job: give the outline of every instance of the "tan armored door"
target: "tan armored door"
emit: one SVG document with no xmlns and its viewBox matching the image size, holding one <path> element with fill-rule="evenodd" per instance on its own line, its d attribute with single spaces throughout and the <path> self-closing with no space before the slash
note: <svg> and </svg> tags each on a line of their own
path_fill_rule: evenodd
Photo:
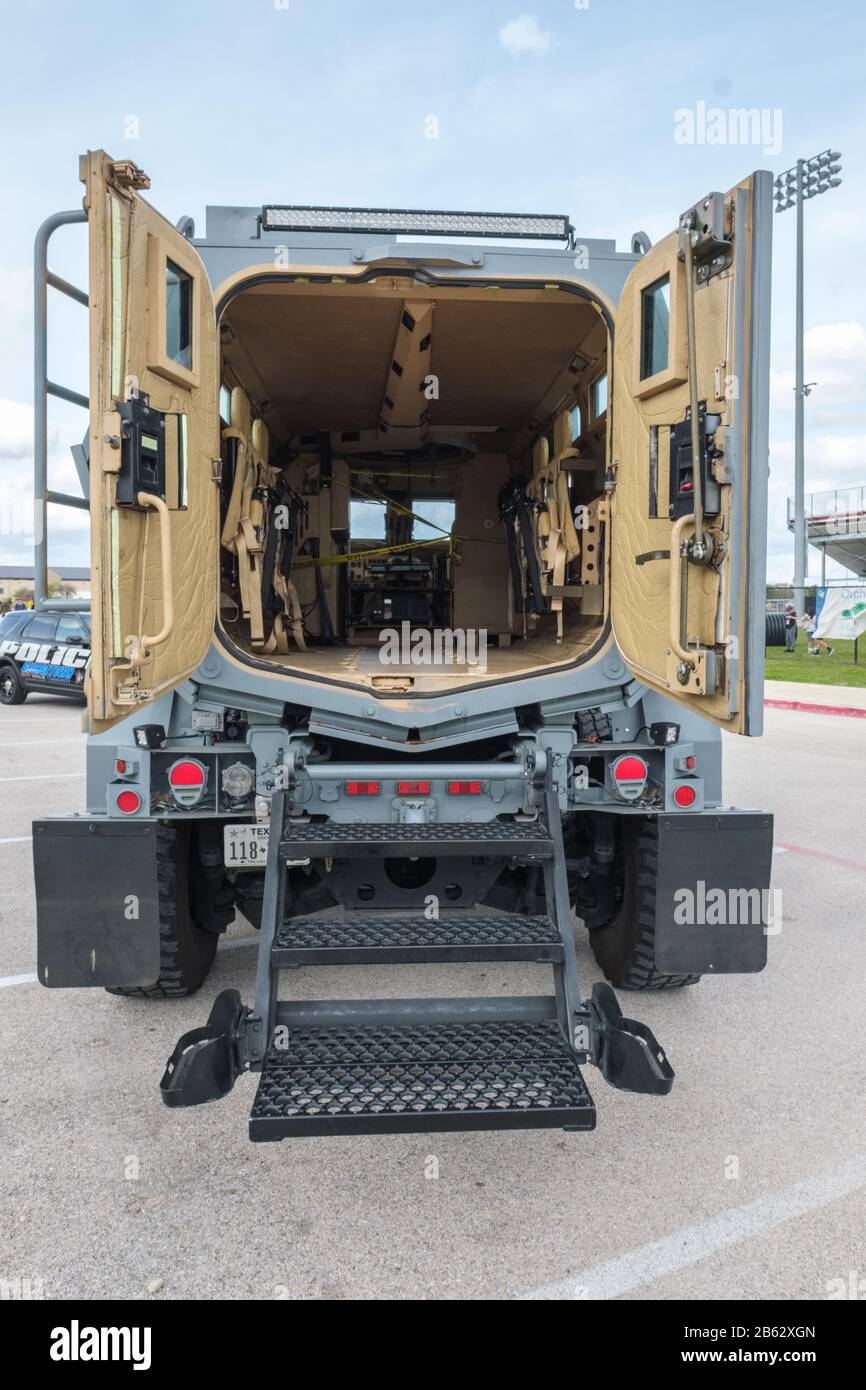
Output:
<svg viewBox="0 0 866 1390">
<path fill-rule="evenodd" d="M 214 624 L 217 584 L 218 495 L 215 480 L 219 449 L 217 340 L 213 300 L 204 266 L 191 244 L 139 195 L 149 182 L 136 166 L 98 151 L 82 156 L 81 169 L 89 227 L 92 655 L 87 702 L 94 731 L 104 728 L 181 682 L 197 665 L 207 650 Z"/>
<path fill-rule="evenodd" d="M 611 608 L 614 633 L 626 664 L 641 681 L 731 731 L 757 735 L 762 729 L 767 501 L 771 175 L 760 171 L 725 194 L 712 194 L 686 213 L 679 229 L 645 253 L 626 280 L 616 320 L 612 391 Z"/>
</svg>

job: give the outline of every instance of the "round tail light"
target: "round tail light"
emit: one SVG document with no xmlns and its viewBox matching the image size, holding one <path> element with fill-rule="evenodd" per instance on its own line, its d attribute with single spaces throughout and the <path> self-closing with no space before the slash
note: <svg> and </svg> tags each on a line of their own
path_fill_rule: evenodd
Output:
<svg viewBox="0 0 866 1390">
<path fill-rule="evenodd" d="M 687 782 L 683 782 L 676 786 L 673 792 L 673 801 L 679 807 L 685 809 L 694 805 L 697 799 L 697 792 L 694 786 Z"/>
<path fill-rule="evenodd" d="M 622 799 L 629 801 L 636 800 L 641 794 L 647 781 L 648 767 L 643 759 L 635 755 L 626 754 L 618 758 L 612 763 L 611 772 L 615 790 Z"/>
<path fill-rule="evenodd" d="M 120 792 L 117 797 L 115 803 L 118 810 L 125 815 L 131 815 L 136 813 L 141 807 L 141 799 L 137 792 L 127 789 Z"/>
<path fill-rule="evenodd" d="M 183 759 L 174 763 L 168 773 L 168 781 L 175 801 L 181 806 L 192 807 L 201 800 L 207 783 L 207 768 L 195 759 Z"/>
</svg>

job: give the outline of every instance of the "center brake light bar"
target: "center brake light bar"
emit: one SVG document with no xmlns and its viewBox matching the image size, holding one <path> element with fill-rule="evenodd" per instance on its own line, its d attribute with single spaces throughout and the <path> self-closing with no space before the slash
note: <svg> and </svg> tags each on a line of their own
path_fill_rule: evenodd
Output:
<svg viewBox="0 0 866 1390">
<path fill-rule="evenodd" d="M 260 223 L 263 231 L 309 231 L 399 234 L 551 240 L 574 245 L 574 229 L 567 216 L 557 215 L 367 208 L 346 208 L 292 205 L 263 205 Z"/>
</svg>

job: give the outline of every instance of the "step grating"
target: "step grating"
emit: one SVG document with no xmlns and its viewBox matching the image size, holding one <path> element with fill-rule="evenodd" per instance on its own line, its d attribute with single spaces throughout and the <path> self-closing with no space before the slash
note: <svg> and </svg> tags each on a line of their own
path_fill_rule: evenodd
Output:
<svg viewBox="0 0 866 1390">
<path fill-rule="evenodd" d="M 418 1132 L 464 1129 L 595 1127 L 595 1109 L 575 1059 L 556 1022 L 291 1029 L 286 1049 L 272 1048 L 266 1059 L 250 1120 L 250 1137 L 255 1140 L 273 1140 L 294 1135 Z"/>
<path fill-rule="evenodd" d="M 438 919 L 429 919 L 419 913 L 392 912 L 386 915 L 357 911 L 341 919 L 319 916 L 287 919 L 277 932 L 272 954 L 275 965 L 342 963 L 349 964 L 503 960 L 560 961 L 564 952 L 558 931 L 548 916 L 453 910 L 442 912 Z"/>
<path fill-rule="evenodd" d="M 481 823 L 457 823 L 453 822 L 416 824 L 311 822 L 305 824 L 286 822 L 280 846 L 284 858 L 400 853 L 410 844 L 429 855 L 460 854 L 518 854 L 544 858 L 552 858 L 553 846 L 547 827 L 538 822 L 493 821 Z"/>
</svg>

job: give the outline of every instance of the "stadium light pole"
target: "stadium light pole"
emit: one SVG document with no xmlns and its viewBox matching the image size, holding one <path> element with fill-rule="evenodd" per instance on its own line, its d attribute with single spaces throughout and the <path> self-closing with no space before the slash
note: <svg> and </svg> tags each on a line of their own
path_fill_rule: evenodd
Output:
<svg viewBox="0 0 866 1390">
<path fill-rule="evenodd" d="M 807 160 L 801 160 L 775 179 L 776 213 L 796 206 L 796 318 L 795 341 L 796 374 L 795 387 L 794 568 L 794 603 L 798 616 L 802 616 L 805 609 L 805 580 L 808 568 L 805 511 L 804 404 L 808 390 L 804 382 L 804 287 L 803 210 L 805 201 L 841 184 L 841 153 L 828 150 Z"/>
</svg>

